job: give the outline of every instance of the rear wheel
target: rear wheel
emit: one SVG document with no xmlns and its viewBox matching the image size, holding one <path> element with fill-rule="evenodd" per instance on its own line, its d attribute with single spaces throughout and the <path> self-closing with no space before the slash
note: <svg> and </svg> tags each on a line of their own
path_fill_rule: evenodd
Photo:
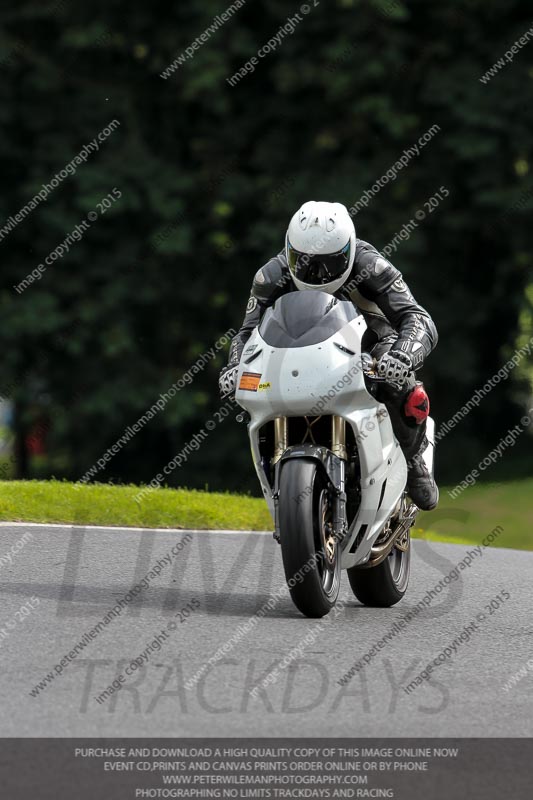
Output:
<svg viewBox="0 0 533 800">
<path fill-rule="evenodd" d="M 293 602 L 304 615 L 315 618 L 325 616 L 336 603 L 340 585 L 340 554 L 338 542 L 331 535 L 331 502 L 327 480 L 316 461 L 297 459 L 290 459 L 282 463 L 279 486 L 279 513 L 280 539 L 285 575 Z"/>
<path fill-rule="evenodd" d="M 352 591 L 358 600 L 365 605 L 379 607 L 389 607 L 399 602 L 403 597 L 407 589 L 409 579 L 411 550 L 409 531 L 402 538 L 401 547 L 394 547 L 388 557 L 380 564 L 374 567 L 353 567 L 347 570 Z"/>
</svg>

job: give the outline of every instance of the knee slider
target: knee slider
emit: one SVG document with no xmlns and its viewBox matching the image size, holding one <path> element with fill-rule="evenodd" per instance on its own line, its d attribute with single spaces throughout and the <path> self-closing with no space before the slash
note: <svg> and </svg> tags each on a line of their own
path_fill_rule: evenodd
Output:
<svg viewBox="0 0 533 800">
<path fill-rule="evenodd" d="M 429 398 L 422 383 L 418 381 L 409 393 L 404 403 L 404 413 L 408 421 L 414 422 L 417 426 L 421 424 L 427 419 L 430 411 L 430 405 Z"/>
</svg>

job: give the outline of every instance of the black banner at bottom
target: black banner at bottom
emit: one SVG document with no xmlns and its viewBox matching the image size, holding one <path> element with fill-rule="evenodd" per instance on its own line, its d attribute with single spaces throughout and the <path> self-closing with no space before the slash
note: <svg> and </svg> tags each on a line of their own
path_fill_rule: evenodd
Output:
<svg viewBox="0 0 533 800">
<path fill-rule="evenodd" d="M 123 800 L 170 798 L 394 798 L 398 800 L 479 800 L 529 800 L 532 796 L 533 739 L 325 739 L 321 738 L 247 739 L 149 739 L 125 738 L 121 739 L 2 739 L 0 760 L 0 793 L 7 800 Z"/>
</svg>

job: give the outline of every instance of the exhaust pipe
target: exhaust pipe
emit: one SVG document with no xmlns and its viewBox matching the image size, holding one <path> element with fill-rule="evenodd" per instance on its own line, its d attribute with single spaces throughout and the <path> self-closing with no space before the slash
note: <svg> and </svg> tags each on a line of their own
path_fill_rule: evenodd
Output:
<svg viewBox="0 0 533 800">
<path fill-rule="evenodd" d="M 410 504 L 406 511 L 404 516 L 385 541 L 372 547 L 369 559 L 366 563 L 361 565 L 361 568 L 372 568 L 377 566 L 385 560 L 395 546 L 403 550 L 407 549 L 401 540 L 407 534 L 414 523 L 419 510 L 415 504 Z"/>
</svg>

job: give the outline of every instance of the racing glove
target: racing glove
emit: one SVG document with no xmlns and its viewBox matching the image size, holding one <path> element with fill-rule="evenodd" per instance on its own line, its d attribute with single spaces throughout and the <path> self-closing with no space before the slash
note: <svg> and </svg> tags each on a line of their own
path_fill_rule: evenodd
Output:
<svg viewBox="0 0 533 800">
<path fill-rule="evenodd" d="M 219 375 L 219 386 L 220 394 L 222 399 L 235 394 L 238 369 L 238 365 L 228 365 L 223 367 Z"/>
<path fill-rule="evenodd" d="M 403 352 L 396 350 L 391 350 L 381 356 L 376 365 L 376 370 L 378 375 L 389 383 L 393 383 L 400 387 L 405 384 L 413 367 L 412 360 L 410 356 Z"/>
</svg>

